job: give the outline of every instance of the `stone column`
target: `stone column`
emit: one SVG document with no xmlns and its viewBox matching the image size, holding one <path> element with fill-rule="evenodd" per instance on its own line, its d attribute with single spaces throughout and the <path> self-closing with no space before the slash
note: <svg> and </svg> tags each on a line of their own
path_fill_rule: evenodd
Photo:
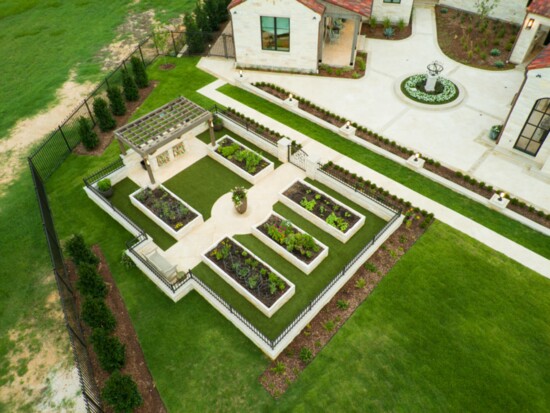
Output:
<svg viewBox="0 0 550 413">
<path fill-rule="evenodd" d="M 289 160 L 289 152 L 291 144 L 291 140 L 287 138 L 282 138 L 277 142 L 278 154 L 278 160 L 282 162 L 288 162 Z"/>
<path fill-rule="evenodd" d="M 152 169 L 151 168 L 150 162 L 148 157 L 144 157 L 145 166 L 149 176 L 150 180 L 153 185 L 156 183 L 155 180 Z"/>
<path fill-rule="evenodd" d="M 117 139 L 121 153 L 123 154 L 121 155 L 125 155 L 127 154 L 126 149 L 124 145 L 120 139 Z"/>
<path fill-rule="evenodd" d="M 529 14 L 526 18 L 523 25 L 519 36 L 515 43 L 514 48 L 510 57 L 510 62 L 516 64 L 521 64 L 526 58 L 531 50 L 532 45 L 535 37 L 540 26 L 540 24 L 533 16 Z M 534 19 L 533 25 L 529 30 L 527 27 L 530 19 Z"/>
<path fill-rule="evenodd" d="M 209 122 L 209 132 L 211 143 L 211 144 L 214 148 L 215 144 L 215 135 L 214 131 L 213 118 L 210 118 L 208 122 Z"/>
</svg>

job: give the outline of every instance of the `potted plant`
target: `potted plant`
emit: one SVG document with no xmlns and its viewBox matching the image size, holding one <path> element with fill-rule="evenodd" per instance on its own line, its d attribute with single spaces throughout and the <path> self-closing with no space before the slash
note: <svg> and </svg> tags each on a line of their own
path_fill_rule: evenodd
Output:
<svg viewBox="0 0 550 413">
<path fill-rule="evenodd" d="M 247 189 L 241 186 L 236 186 L 238 187 L 233 188 L 231 192 L 232 192 L 232 200 L 234 204 L 235 208 L 239 214 L 245 213 L 247 209 Z"/>
<path fill-rule="evenodd" d="M 217 116 L 214 116 L 213 119 L 213 125 L 214 131 L 221 131 L 223 128 L 223 122 L 221 118 Z"/>
<path fill-rule="evenodd" d="M 490 130 L 489 137 L 492 140 L 496 140 L 501 131 L 502 127 L 502 125 L 493 125 Z"/>
<path fill-rule="evenodd" d="M 104 197 L 108 198 L 112 196 L 113 194 L 113 189 L 112 184 L 110 179 L 102 179 L 104 180 L 100 180 L 97 184 L 97 187 L 99 191 Z"/>
</svg>

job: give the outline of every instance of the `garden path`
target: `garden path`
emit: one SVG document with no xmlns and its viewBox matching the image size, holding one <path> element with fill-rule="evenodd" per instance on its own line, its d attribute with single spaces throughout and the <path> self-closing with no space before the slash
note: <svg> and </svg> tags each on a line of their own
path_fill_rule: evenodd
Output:
<svg viewBox="0 0 550 413">
<path fill-rule="evenodd" d="M 267 127 L 277 131 L 303 144 L 304 151 L 308 153 L 310 161 L 332 161 L 362 176 L 367 177 L 373 182 L 398 196 L 408 200 L 420 208 L 433 212 L 436 218 L 474 238 L 488 246 L 546 277 L 550 278 L 550 260 L 543 257 L 474 221 L 446 207 L 371 169 L 364 165 L 357 162 L 281 123 L 233 99 L 217 90 L 225 82 L 218 80 L 202 88 L 198 92 L 225 106 L 229 106 L 244 114 L 256 120 Z"/>
<path fill-rule="evenodd" d="M 241 215 L 236 212 L 231 199 L 231 193 L 226 193 L 217 200 L 212 208 L 210 218 L 175 244 L 165 252 L 166 258 L 172 263 L 177 264 L 180 270 L 185 270 L 193 268 L 201 262 L 201 255 L 211 246 L 225 236 L 230 236 L 238 234 L 249 234 L 253 225 L 259 224 L 268 217 L 274 204 L 278 201 L 278 193 L 288 186 L 297 179 L 305 177 L 305 173 L 290 164 L 283 164 L 250 188 L 248 192 L 248 207 L 246 212 Z M 202 145 L 206 148 L 206 144 L 194 139 Z M 199 149 L 197 145 L 195 149 Z"/>
<path fill-rule="evenodd" d="M 414 8 L 413 33 L 409 38 L 398 41 L 367 39 L 364 46 L 368 54 L 366 75 L 360 79 L 343 79 L 293 74 L 256 71 L 245 71 L 245 82 L 265 81 L 279 85 L 331 111 L 367 127 L 418 152 L 497 187 L 542 209 L 547 209 L 550 204 L 550 188 L 549 181 L 530 171 L 538 167 L 523 155 L 501 150 L 487 136 L 492 125 L 503 123 L 511 107 L 512 99 L 519 89 L 524 77 L 523 67 L 505 71 L 492 71 L 473 68 L 454 61 L 443 54 L 438 45 L 434 8 Z M 420 108 L 398 97 L 394 90 L 396 83 L 406 75 L 425 72 L 427 64 L 434 60 L 442 62 L 444 66 L 443 75 L 461 84 L 466 90 L 466 96 L 458 106 L 446 109 Z M 202 58 L 199 64 L 200 68 L 230 82 L 236 79 L 237 72 L 234 67 L 234 61 L 211 58 Z"/>
</svg>

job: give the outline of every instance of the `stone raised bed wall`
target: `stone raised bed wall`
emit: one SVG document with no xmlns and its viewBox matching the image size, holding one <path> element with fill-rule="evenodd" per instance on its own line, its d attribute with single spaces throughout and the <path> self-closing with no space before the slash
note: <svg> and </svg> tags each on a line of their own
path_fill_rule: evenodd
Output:
<svg viewBox="0 0 550 413">
<path fill-rule="evenodd" d="M 278 157 L 278 150 L 276 145 L 273 145 L 265 140 L 259 137 L 253 132 L 249 131 L 241 125 L 230 119 L 221 113 L 216 114 L 223 120 L 224 127 L 247 140 L 256 146 L 273 156 Z"/>
<path fill-rule="evenodd" d="M 328 256 L 329 248 L 318 240 L 314 238 L 316 244 L 320 246 L 322 250 L 317 257 L 308 264 L 301 260 L 281 245 L 263 233 L 258 228 L 259 226 L 266 222 L 269 217 L 273 215 L 285 221 L 285 218 L 275 212 L 270 212 L 268 216 L 257 225 L 252 227 L 252 234 L 266 245 L 276 252 L 280 256 L 295 266 L 306 274 L 309 274 Z M 306 232 L 292 222 L 293 227 L 301 233 L 306 233 Z"/>
</svg>

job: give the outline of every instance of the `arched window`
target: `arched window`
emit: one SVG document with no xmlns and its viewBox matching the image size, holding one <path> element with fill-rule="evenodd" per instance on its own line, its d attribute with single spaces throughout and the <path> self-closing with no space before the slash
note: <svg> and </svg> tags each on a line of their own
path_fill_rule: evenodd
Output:
<svg viewBox="0 0 550 413">
<path fill-rule="evenodd" d="M 519 136 L 514 148 L 531 155 L 535 156 L 545 140 L 550 130 L 550 98 L 544 98 L 538 100 L 535 104 Z"/>
</svg>

